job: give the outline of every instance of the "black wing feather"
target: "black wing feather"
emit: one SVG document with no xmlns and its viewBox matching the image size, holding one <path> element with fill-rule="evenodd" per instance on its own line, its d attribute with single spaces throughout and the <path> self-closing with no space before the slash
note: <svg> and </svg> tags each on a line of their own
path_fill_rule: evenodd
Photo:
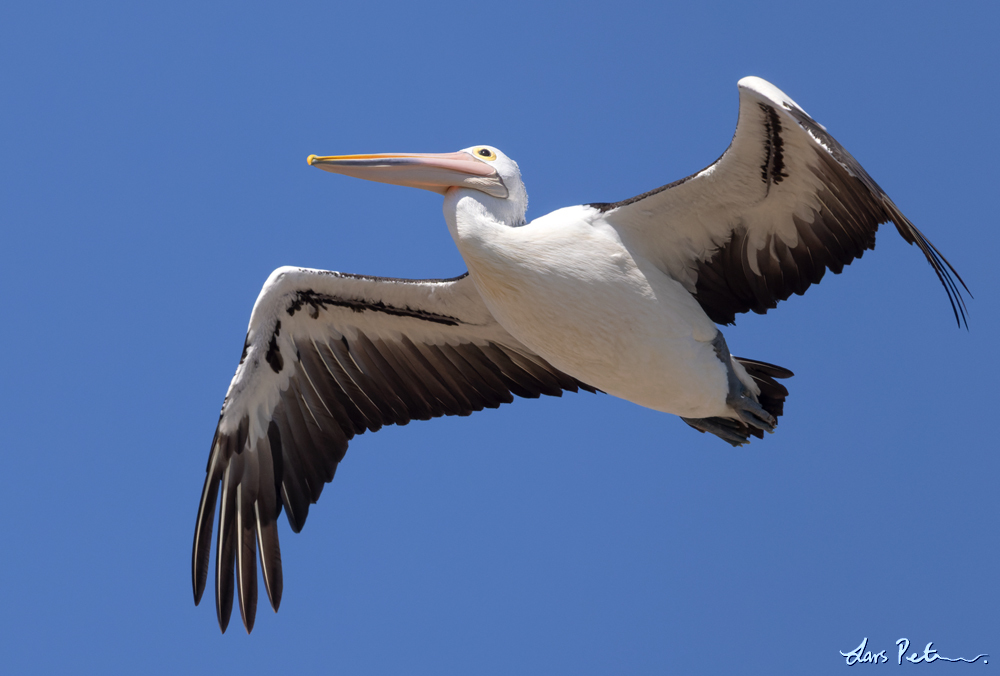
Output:
<svg viewBox="0 0 1000 676">
<path fill-rule="evenodd" d="M 235 592 L 247 632 L 254 626 L 257 596 L 257 554 L 270 604 L 277 611 L 284 587 L 276 518 L 284 507 L 292 531 L 298 532 L 346 453 L 349 441 L 356 435 L 388 425 L 448 415 L 463 415 L 513 401 L 514 394 L 530 397 L 592 388 L 562 373 L 512 339 L 495 322 L 465 279 L 435 280 L 431 299 L 402 306 L 366 296 L 386 282 L 398 296 L 400 285 L 409 284 L 424 293 L 429 282 L 374 279 L 298 270 L 295 283 L 276 279 L 277 304 L 270 308 L 272 319 L 254 317 L 241 361 L 215 435 L 196 525 L 192 570 L 196 604 L 206 585 L 215 502 L 220 503 L 216 567 L 216 606 L 221 629 L 228 627 Z M 272 387 L 278 402 L 265 414 L 266 433 L 254 439 L 246 412 L 235 427 L 230 424 L 240 405 L 234 401 L 253 400 L 254 388 Z M 269 303 L 268 285 L 257 305 Z M 309 289 L 305 282 L 321 284 L 322 290 Z M 354 324 L 374 321 L 369 330 Z M 337 296 L 341 282 L 347 287 Z"/>
<path fill-rule="evenodd" d="M 711 320 L 728 325 L 742 312 L 764 313 L 794 294 L 802 294 L 829 269 L 836 274 L 874 245 L 878 225 L 892 221 L 904 240 L 919 247 L 943 285 L 959 326 L 966 325 L 967 310 L 962 291 L 969 292 L 957 271 L 907 218 L 846 149 L 797 105 L 771 85 L 754 77 L 740 81 L 740 116 L 731 146 L 715 163 L 699 173 L 621 202 L 592 204 L 609 221 L 641 246 L 645 255 L 687 286 Z"/>
</svg>

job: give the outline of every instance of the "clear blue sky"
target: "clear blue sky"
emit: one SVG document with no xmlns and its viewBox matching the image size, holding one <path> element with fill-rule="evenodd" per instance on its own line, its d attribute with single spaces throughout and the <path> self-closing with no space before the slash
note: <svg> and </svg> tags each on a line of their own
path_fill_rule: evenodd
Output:
<svg viewBox="0 0 1000 676">
<path fill-rule="evenodd" d="M 998 11 L 992 3 L 295 3 L 21 3 L 0 9 L 0 274 L 5 366 L 0 382 L 4 497 L 0 669 L 5 673 L 200 673 L 483 674 L 842 673 L 845 652 L 865 638 L 895 666 L 895 639 L 934 644 L 946 656 L 1000 655 L 998 367 Z M 764 317 L 744 317 L 725 333 L 735 354 L 785 365 L 797 373 L 778 433 L 738 450 L 679 421 L 600 394 L 527 401 L 463 418 L 422 422 L 358 437 L 300 535 L 280 524 L 286 585 L 280 614 L 262 608 L 249 638 L 235 619 L 226 636 L 218 633 L 211 595 L 196 609 L 190 590 L 190 545 L 211 437 L 258 291 L 271 269 L 288 264 L 393 276 L 440 277 L 464 272 L 434 194 L 333 176 L 306 166 L 306 155 L 401 151 L 449 152 L 478 143 L 496 145 L 519 162 L 531 197 L 529 218 L 571 204 L 622 199 L 700 170 L 725 150 L 736 123 L 738 79 L 749 74 L 771 80 L 829 129 L 960 271 L 974 294 L 969 331 L 956 329 L 944 292 L 920 253 L 883 227 L 876 251 Z M 941 673 L 983 671 L 981 664 L 935 666 Z"/>
</svg>

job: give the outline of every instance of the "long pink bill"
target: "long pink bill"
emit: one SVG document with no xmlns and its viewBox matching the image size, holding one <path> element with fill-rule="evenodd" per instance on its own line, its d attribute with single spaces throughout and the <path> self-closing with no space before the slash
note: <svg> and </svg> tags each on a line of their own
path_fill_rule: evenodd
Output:
<svg viewBox="0 0 1000 676">
<path fill-rule="evenodd" d="M 451 187 L 464 187 L 476 189 L 499 198 L 505 198 L 509 195 L 506 187 L 493 167 L 465 152 L 440 154 L 406 154 L 400 153 L 333 156 L 322 156 L 310 155 L 307 159 L 308 164 L 332 173 L 342 174 L 367 180 L 419 188 L 443 194 Z"/>
</svg>

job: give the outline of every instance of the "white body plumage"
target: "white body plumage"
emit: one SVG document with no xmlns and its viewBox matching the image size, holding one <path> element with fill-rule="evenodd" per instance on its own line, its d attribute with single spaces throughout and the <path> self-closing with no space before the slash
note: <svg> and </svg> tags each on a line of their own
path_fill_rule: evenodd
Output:
<svg viewBox="0 0 1000 676">
<path fill-rule="evenodd" d="M 593 207 L 578 206 L 561 209 L 516 228 L 495 219 L 494 197 L 473 190 L 456 188 L 447 193 L 443 210 L 453 238 L 469 268 L 470 275 L 491 313 L 509 333 L 558 369 L 601 390 L 649 408 L 686 417 L 703 418 L 730 414 L 726 401 L 729 390 L 727 372 L 711 342 L 719 331 L 684 286 L 626 248 L 614 227 Z M 753 390 L 757 387 L 737 362 L 733 362 L 741 381 Z"/>
</svg>

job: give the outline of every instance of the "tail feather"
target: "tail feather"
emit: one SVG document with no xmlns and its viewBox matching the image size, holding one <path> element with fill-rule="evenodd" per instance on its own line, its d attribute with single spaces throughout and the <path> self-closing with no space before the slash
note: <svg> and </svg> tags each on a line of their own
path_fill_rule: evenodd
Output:
<svg viewBox="0 0 1000 676">
<path fill-rule="evenodd" d="M 744 368 L 753 379 L 760 389 L 758 400 L 761 406 L 769 413 L 777 418 L 783 414 L 783 405 L 788 393 L 787 388 L 776 380 L 789 378 L 794 375 L 791 371 L 782 367 L 764 362 L 737 357 L 734 357 Z M 755 430 L 760 434 L 754 435 L 762 438 L 761 430 Z"/>
</svg>

